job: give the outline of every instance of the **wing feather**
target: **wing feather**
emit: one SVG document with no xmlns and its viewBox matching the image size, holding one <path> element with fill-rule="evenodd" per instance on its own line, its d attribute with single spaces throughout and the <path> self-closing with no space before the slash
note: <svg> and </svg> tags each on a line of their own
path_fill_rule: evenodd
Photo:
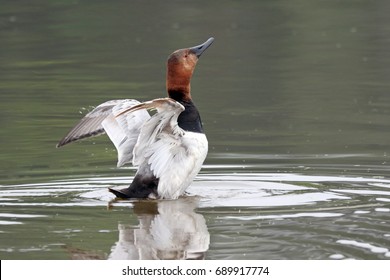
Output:
<svg viewBox="0 0 390 280">
<path fill-rule="evenodd" d="M 137 110 L 127 114 L 115 117 L 117 114 L 125 109 L 131 108 L 140 104 L 139 101 L 131 100 L 126 102 L 119 104 L 112 109 L 112 114 L 107 117 L 102 124 L 106 132 L 115 146 L 117 150 L 118 154 L 118 161 L 117 166 L 119 167 L 131 162 L 133 158 L 133 149 L 137 142 L 141 129 L 144 124 L 150 117 L 149 113 L 144 109 Z"/>
<path fill-rule="evenodd" d="M 138 138 L 142 126 L 150 117 L 149 113 L 145 110 L 140 110 L 119 117 L 115 117 L 119 112 L 129 109 L 141 103 L 137 100 L 127 99 L 125 100 L 113 100 L 102 103 L 80 120 L 80 122 L 56 145 L 59 147 L 82 139 L 107 133 L 111 141 L 112 141 L 118 152 L 118 161 L 117 165 L 120 166 L 132 161 L 133 155 L 133 150 Z"/>
<path fill-rule="evenodd" d="M 101 124 L 108 115 L 112 114 L 112 108 L 124 100 L 112 100 L 101 104 L 94 109 L 82 118 L 78 124 L 70 130 L 66 136 L 61 139 L 57 145 L 57 148 L 73 142 L 86 138 L 100 135 L 106 132 Z"/>
</svg>

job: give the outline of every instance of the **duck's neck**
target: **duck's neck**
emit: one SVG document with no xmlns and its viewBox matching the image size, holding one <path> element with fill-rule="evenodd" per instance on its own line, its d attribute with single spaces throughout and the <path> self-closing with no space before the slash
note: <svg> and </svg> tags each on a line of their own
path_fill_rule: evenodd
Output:
<svg viewBox="0 0 390 280">
<path fill-rule="evenodd" d="M 188 88 L 179 88 L 181 87 L 175 88 L 169 88 L 168 91 L 168 96 L 173 99 L 181 103 L 182 102 L 188 102 L 192 100 L 191 98 L 190 89 L 188 85 Z"/>
<path fill-rule="evenodd" d="M 172 66 L 167 68 L 166 85 L 167 90 L 169 97 L 179 102 L 184 101 L 191 101 L 191 96 L 190 92 L 191 88 L 190 83 L 193 70 L 188 70 L 184 68 L 179 67 L 174 67 Z"/>
</svg>

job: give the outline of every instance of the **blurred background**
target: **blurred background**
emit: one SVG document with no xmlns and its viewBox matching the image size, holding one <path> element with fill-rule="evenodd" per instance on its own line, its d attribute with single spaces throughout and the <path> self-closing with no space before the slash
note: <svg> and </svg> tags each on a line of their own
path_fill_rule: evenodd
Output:
<svg viewBox="0 0 390 280">
<path fill-rule="evenodd" d="M 165 83 L 166 59 L 176 49 L 195 46 L 214 36 L 215 42 L 201 57 L 192 80 L 192 96 L 201 114 L 209 144 L 209 156 L 191 191 L 202 197 L 199 207 L 195 202 L 190 214 L 201 225 L 189 230 L 190 235 L 205 241 L 194 258 L 228 259 L 233 258 L 296 259 L 389 258 L 389 231 L 388 220 L 389 208 L 390 98 L 390 1 L 384 0 L 294 0 L 228 1 L 60 0 L 0 0 L 0 202 L 1 210 L 0 258 L 104 258 L 120 249 L 127 242 L 126 236 L 145 235 L 137 224 L 156 224 L 153 219 L 160 219 L 170 226 L 178 225 L 173 215 L 162 216 L 141 206 L 134 210 L 127 204 L 111 212 L 106 210 L 109 197 L 107 186 L 124 187 L 130 182 L 135 171 L 128 168 L 116 169 L 116 151 L 107 137 L 103 136 L 56 149 L 57 142 L 92 108 L 108 100 L 131 98 L 143 101 L 166 96 Z M 187 202 L 180 200 L 173 204 L 156 203 L 155 208 L 166 213 L 187 209 Z M 167 255 L 172 258 L 188 256 L 182 253 L 172 256 L 168 248 Z M 189 240 L 185 235 L 172 240 Z M 144 249 L 155 248 L 146 244 Z"/>
</svg>

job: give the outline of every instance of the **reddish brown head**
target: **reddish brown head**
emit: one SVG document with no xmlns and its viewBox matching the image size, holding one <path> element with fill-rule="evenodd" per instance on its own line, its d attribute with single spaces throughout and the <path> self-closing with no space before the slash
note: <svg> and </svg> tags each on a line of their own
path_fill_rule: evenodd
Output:
<svg viewBox="0 0 390 280">
<path fill-rule="evenodd" d="M 194 47 L 183 49 L 178 50 L 174 52 L 168 57 L 167 66 L 167 75 L 166 84 L 169 97 L 170 97 L 178 101 L 187 101 L 191 100 L 190 87 L 190 81 L 194 70 L 198 60 L 202 53 L 211 45 L 214 40 L 211 36 L 205 43 Z"/>
</svg>

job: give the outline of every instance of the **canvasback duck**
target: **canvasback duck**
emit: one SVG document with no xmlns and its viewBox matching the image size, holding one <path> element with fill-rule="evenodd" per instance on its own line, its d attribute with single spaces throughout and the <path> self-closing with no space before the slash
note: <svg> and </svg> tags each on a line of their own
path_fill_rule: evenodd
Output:
<svg viewBox="0 0 390 280">
<path fill-rule="evenodd" d="M 107 133 L 117 150 L 118 154 L 118 168 L 130 162 L 139 169 L 129 187 L 121 190 L 108 189 L 117 197 L 122 199 L 133 198 L 147 198 L 176 199 L 183 194 L 200 170 L 208 151 L 208 142 L 204 133 L 200 115 L 192 100 L 190 90 L 190 81 L 197 62 L 202 53 L 213 43 L 214 38 L 209 38 L 205 43 L 190 48 L 180 49 L 172 53 L 168 58 L 167 64 L 166 85 L 168 97 L 156 99 L 142 103 L 134 99 L 112 100 L 99 105 L 85 116 L 57 145 L 57 148 L 78 140 Z M 156 109 L 156 114 L 148 114 L 150 109 Z"/>
</svg>

